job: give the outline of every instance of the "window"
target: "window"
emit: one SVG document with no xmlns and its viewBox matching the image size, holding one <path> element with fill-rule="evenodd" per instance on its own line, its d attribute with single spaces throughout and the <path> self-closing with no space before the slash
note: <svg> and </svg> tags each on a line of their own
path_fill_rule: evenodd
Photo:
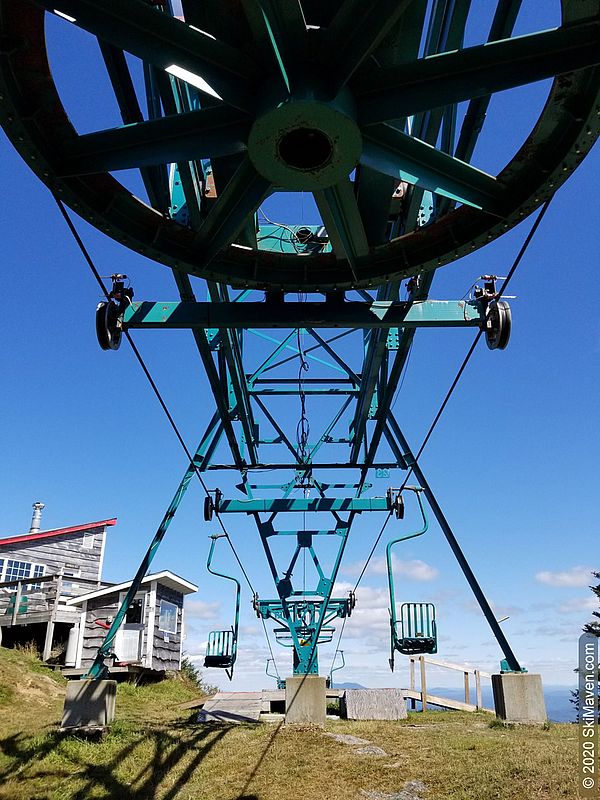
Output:
<svg viewBox="0 0 600 800">
<path fill-rule="evenodd" d="M 127 624 L 141 624 L 143 621 L 143 605 L 144 603 L 143 598 L 139 598 L 135 597 L 132 601 L 126 613 L 125 622 Z"/>
<path fill-rule="evenodd" d="M 177 618 L 178 606 L 175 604 L 161 599 L 159 610 L 159 622 L 158 626 L 161 631 L 168 633 L 177 633 Z"/>
<path fill-rule="evenodd" d="M 44 575 L 45 567 L 42 565 L 24 561 L 9 559 L 0 559 L 0 582 L 6 582 L 33 577 L 40 577 Z M 39 589 L 41 584 L 31 584 L 27 588 Z"/>
<path fill-rule="evenodd" d="M 68 596 L 74 596 L 78 594 L 79 584 L 71 580 L 71 578 L 77 578 L 81 576 L 81 569 L 72 565 L 66 564 L 63 570 L 62 594 Z"/>
<path fill-rule="evenodd" d="M 94 545 L 95 536 L 92 534 L 84 534 L 82 542 L 82 548 L 87 549 L 93 549 Z"/>
</svg>

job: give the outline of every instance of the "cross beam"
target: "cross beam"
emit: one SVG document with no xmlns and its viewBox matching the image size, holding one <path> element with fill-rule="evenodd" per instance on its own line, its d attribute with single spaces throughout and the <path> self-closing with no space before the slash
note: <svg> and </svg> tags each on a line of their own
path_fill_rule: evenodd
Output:
<svg viewBox="0 0 600 800">
<path fill-rule="evenodd" d="M 485 308 L 476 301 L 451 301 L 427 300 L 413 303 L 400 301 L 375 301 L 369 302 L 306 302 L 302 303 L 266 302 L 224 303 L 200 302 L 133 302 L 124 314 L 124 328 L 188 329 L 205 328 L 228 329 L 253 328 L 328 328 L 341 327 L 370 329 L 374 328 L 465 327 L 481 327 L 485 321 Z"/>
</svg>

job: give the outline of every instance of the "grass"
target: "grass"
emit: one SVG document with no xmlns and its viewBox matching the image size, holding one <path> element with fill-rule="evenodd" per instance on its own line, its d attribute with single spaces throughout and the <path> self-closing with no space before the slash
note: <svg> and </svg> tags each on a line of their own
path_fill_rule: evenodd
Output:
<svg viewBox="0 0 600 800">
<path fill-rule="evenodd" d="M 178 705 L 197 696 L 197 689 L 185 679 L 138 687 L 122 684 L 118 689 L 116 721 L 101 742 L 58 735 L 56 725 L 62 706 L 63 687 L 33 657 L 0 648 L 0 690 L 9 689 L 0 712 L 0 798 L 15 800 L 207 800 L 291 800 L 308 797 L 312 800 L 359 800 L 362 791 L 398 794 L 409 780 L 420 780 L 429 788 L 422 800 L 552 800 L 575 797 L 576 735 L 574 725 L 553 725 L 545 729 L 490 725 L 489 715 L 452 712 L 411 713 L 408 720 L 394 723 L 330 721 L 327 731 L 349 734 L 374 742 L 388 754 L 384 757 L 363 756 L 355 748 L 328 738 L 322 731 L 273 725 L 217 727 L 195 725 Z M 38 688 L 48 689 L 51 680 L 57 695 L 40 697 Z M 32 693 L 26 708 L 22 702 L 26 685 Z"/>
</svg>

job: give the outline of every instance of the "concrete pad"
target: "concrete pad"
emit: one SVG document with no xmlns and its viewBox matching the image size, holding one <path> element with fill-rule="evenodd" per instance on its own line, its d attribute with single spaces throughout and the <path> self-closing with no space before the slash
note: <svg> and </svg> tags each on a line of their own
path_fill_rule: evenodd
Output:
<svg viewBox="0 0 600 800">
<path fill-rule="evenodd" d="M 407 709 L 402 689 L 347 689 L 342 700 L 342 716 L 354 720 L 398 720 L 407 718 Z"/>
<path fill-rule="evenodd" d="M 219 692 L 212 698 L 206 702 L 196 718 L 198 722 L 242 723 L 247 722 L 259 722 L 262 708 L 262 692 L 237 692 L 223 693 Z"/>
<path fill-rule="evenodd" d="M 286 724 L 295 724 L 316 725 L 324 728 L 326 717 L 326 678 L 315 675 L 295 675 L 286 679 L 285 699 L 286 703 L 286 714 L 285 718 Z"/>
<path fill-rule="evenodd" d="M 542 724 L 547 721 L 547 717 L 541 678 L 540 674 L 520 673 L 502 673 L 491 676 L 495 710 L 498 717 L 508 722 L 531 724 Z"/>
<path fill-rule="evenodd" d="M 67 687 L 61 729 L 68 729 L 81 728 L 94 729 L 103 728 L 113 721 L 115 714 L 117 682 L 113 680 L 74 680 L 68 682 Z"/>
</svg>

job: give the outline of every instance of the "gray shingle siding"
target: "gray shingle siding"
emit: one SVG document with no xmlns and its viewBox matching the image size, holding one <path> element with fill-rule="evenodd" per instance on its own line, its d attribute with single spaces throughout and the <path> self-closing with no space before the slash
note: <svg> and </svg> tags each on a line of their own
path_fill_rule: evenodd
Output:
<svg viewBox="0 0 600 800">
<path fill-rule="evenodd" d="M 182 631 L 182 619 L 183 595 L 165 586 L 157 584 L 156 609 L 154 627 L 154 642 L 152 664 L 152 668 L 156 670 L 178 670 L 180 666 L 180 655 Z M 159 629 L 160 611 L 160 600 L 165 600 L 175 604 L 178 608 L 176 633 L 166 634 Z"/>
<path fill-rule="evenodd" d="M 145 593 L 143 620 L 145 626 L 142 636 L 141 661 L 143 665 L 159 671 L 180 669 L 180 642 L 181 644 L 183 595 L 167 587 L 157 584 L 153 637 L 152 664 L 148 664 L 149 640 L 148 622 L 150 613 L 150 602 L 151 590 L 148 586 Z M 107 618 L 116 616 L 120 603 L 120 592 L 116 591 L 87 601 L 86 619 L 84 632 L 81 667 L 86 668 L 92 665 L 98 649 L 105 637 L 107 630 L 96 624 L 96 619 L 106 623 Z M 161 599 L 174 603 L 179 609 L 177 617 L 177 633 L 168 635 L 169 642 L 165 641 L 165 634 L 159 630 L 159 616 Z"/>
<path fill-rule="evenodd" d="M 106 533 L 104 528 L 91 529 L 35 540 L 4 545 L 0 544 L 0 558 L 26 561 L 44 565 L 46 575 L 54 574 L 69 565 L 80 571 L 80 577 L 89 580 L 99 581 L 101 564 L 102 544 Z M 85 535 L 94 536 L 93 547 L 89 548 L 82 547 Z M 84 589 L 89 592 L 89 585 Z"/>
</svg>

